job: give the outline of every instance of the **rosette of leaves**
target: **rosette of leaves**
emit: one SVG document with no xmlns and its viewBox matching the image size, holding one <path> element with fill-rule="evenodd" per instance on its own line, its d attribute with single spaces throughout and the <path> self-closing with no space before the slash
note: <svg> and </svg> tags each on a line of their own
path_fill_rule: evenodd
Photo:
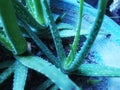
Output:
<svg viewBox="0 0 120 90">
<path fill-rule="evenodd" d="M 111 67 L 95 64 L 83 64 L 85 57 L 89 51 L 93 43 L 97 36 L 102 23 L 106 7 L 107 1 L 108 0 L 99 0 L 98 14 L 89 34 L 82 48 L 82 49 L 77 52 L 79 39 L 80 39 L 80 31 L 81 27 L 82 19 L 83 6 L 84 0 L 80 0 L 80 5 L 79 16 L 78 25 L 76 29 L 76 34 L 74 38 L 73 44 L 71 46 L 68 56 L 66 56 L 63 47 L 61 39 L 60 32 L 58 28 L 58 23 L 60 17 L 55 21 L 53 17 L 49 6 L 49 2 L 46 0 L 26 0 L 27 8 L 29 9 L 27 9 L 21 4 L 21 0 L 0 0 L 0 14 L 1 20 L 0 25 L 0 44 L 6 48 L 13 53 L 14 61 L 15 62 L 7 62 L 5 61 L 0 63 L 0 68 L 2 69 L 7 67 L 0 75 L 0 84 L 2 84 L 13 72 L 14 74 L 13 86 L 13 90 L 24 90 L 28 73 L 29 68 L 34 70 L 44 75 L 50 79 L 48 80 L 47 80 L 37 88 L 40 90 L 44 90 L 49 88 L 55 90 L 61 89 L 62 90 L 81 90 L 80 86 L 76 85 L 68 76 L 72 74 L 75 74 L 85 76 L 120 76 L 120 68 L 117 68 Z M 27 44 L 27 39 L 25 40 L 26 37 L 21 36 L 26 33 L 36 44 L 41 50 L 48 59 L 49 61 L 46 60 L 41 57 L 36 56 L 32 54 L 33 53 L 26 49 L 28 49 Z M 56 58 L 55 56 L 41 40 L 41 37 L 45 37 L 46 35 L 50 35 L 50 38 L 52 38 L 54 42 L 57 54 Z M 24 29 L 23 31 L 21 27 L 25 28 Z M 44 19 L 47 18 L 46 20 Z"/>
</svg>

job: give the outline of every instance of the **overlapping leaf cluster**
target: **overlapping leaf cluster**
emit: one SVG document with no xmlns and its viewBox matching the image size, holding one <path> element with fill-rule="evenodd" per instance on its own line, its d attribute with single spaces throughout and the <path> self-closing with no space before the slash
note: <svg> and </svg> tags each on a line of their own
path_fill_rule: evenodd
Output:
<svg viewBox="0 0 120 90">
<path fill-rule="evenodd" d="M 8 68 L 0 74 L 0 84 L 1 84 L 14 72 L 13 90 L 24 90 L 29 68 L 34 70 L 44 75 L 50 79 L 46 80 L 43 84 L 38 87 L 39 90 L 44 90 L 51 86 L 51 89 L 56 90 L 60 89 L 63 90 L 80 90 L 80 86 L 78 86 L 69 78 L 69 74 L 75 74 L 85 76 L 120 76 L 120 68 L 109 67 L 96 64 L 83 64 L 85 58 L 98 34 L 100 28 L 103 20 L 107 2 L 107 0 L 99 0 L 99 2 L 98 13 L 95 21 L 91 29 L 91 31 L 88 35 L 87 39 L 84 44 L 82 48 L 82 49 L 77 52 L 80 36 L 80 31 L 81 27 L 82 19 L 83 6 L 84 0 L 80 0 L 79 20 L 78 23 L 76 30 L 76 34 L 74 38 L 73 44 L 72 44 L 68 55 L 67 57 L 64 51 L 61 38 L 66 37 L 64 38 L 68 37 L 60 34 L 64 32 L 68 32 L 72 31 L 67 27 L 71 27 L 70 25 L 63 23 L 59 23 L 63 17 L 64 15 L 59 17 L 55 20 L 52 15 L 52 13 L 49 4 L 49 0 L 25 0 L 27 9 L 22 5 L 21 0 L 0 0 L 0 44 L 2 45 L 13 53 L 14 60 L 10 62 L 5 61 L 0 63 L 0 67 L 1 69 L 6 68 Z M 35 56 L 28 50 L 26 37 L 28 37 L 32 39 L 44 54 L 48 58 L 49 62 L 41 57 Z M 41 38 L 48 38 L 53 39 L 56 50 L 57 56 L 57 58 L 42 41 Z M 62 30 L 64 31 L 59 31 Z M 52 84 L 55 83 L 54 85 Z"/>
</svg>

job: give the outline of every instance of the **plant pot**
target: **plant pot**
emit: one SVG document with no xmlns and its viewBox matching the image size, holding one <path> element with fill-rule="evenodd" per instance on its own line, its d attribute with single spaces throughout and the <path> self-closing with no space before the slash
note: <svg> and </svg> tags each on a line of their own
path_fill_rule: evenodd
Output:
<svg viewBox="0 0 120 90">
<path fill-rule="evenodd" d="M 104 19 L 101 29 L 101 30 L 97 38 L 92 47 L 90 52 L 94 57 L 88 55 L 92 62 L 93 64 L 93 61 L 99 64 L 102 64 L 110 66 L 119 67 L 120 67 L 119 59 L 120 53 L 120 36 L 119 38 L 120 32 L 120 27 L 112 20 L 109 17 L 105 16 Z M 79 5 L 76 0 L 51 0 L 51 8 L 53 13 L 57 15 L 63 15 L 61 14 L 66 13 L 65 18 L 64 16 L 63 22 L 70 24 L 74 27 L 74 29 L 76 28 L 77 24 L 78 17 L 79 11 Z M 120 87 L 120 85 L 118 85 L 119 79 L 108 77 L 99 77 L 96 79 L 101 79 L 102 81 L 101 83 L 93 85 L 87 86 L 89 85 L 85 85 L 87 84 L 83 82 L 83 90 L 109 90 L 107 89 L 114 90 L 119 90 L 115 88 L 118 87 L 116 88 Z M 84 8 L 83 17 L 82 26 L 82 30 L 80 31 L 87 32 L 89 35 L 90 30 L 97 14 L 97 10 L 92 7 L 89 5 L 85 3 Z M 77 82 L 78 82 L 82 83 L 79 80 L 81 80 L 80 78 Z M 85 79 L 84 78 L 86 77 L 82 77 L 84 82 Z M 95 77 L 91 77 L 88 79 L 93 78 L 97 78 Z M 89 60 L 87 58 L 86 61 L 88 61 Z M 90 62 L 86 62 L 88 63 Z"/>
</svg>

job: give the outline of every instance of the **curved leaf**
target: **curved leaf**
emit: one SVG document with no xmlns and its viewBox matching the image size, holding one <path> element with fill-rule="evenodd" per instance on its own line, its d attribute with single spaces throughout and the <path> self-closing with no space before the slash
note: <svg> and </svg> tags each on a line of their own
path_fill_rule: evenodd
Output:
<svg viewBox="0 0 120 90">
<path fill-rule="evenodd" d="M 40 84 L 36 90 L 45 90 L 49 87 L 54 84 L 51 80 L 47 79 L 49 80 L 44 81 L 41 85 Z"/>
<path fill-rule="evenodd" d="M 27 44 L 25 40 L 22 36 L 19 28 L 17 24 L 16 15 L 15 17 L 14 9 L 12 5 L 11 0 L 0 0 L 0 13 L 3 26 L 4 29 L 3 30 L 5 34 L 5 35 L 10 43 L 13 49 L 13 53 L 16 54 L 21 54 L 25 52 L 27 48 Z"/>
<path fill-rule="evenodd" d="M 120 77 L 120 68 L 113 67 L 107 66 L 96 64 L 83 64 L 78 68 L 79 69 L 75 71 L 76 74 L 86 76 L 102 76 L 115 77 Z"/>
<path fill-rule="evenodd" d="M 10 67 L 3 71 L 0 75 L 0 85 L 2 83 L 13 73 L 14 69 L 14 67 L 13 69 L 14 65 L 11 65 Z"/>
<path fill-rule="evenodd" d="M 15 50 L 14 49 L 11 44 L 9 40 L 4 36 L 6 35 L 2 35 L 0 32 L 0 43 L 6 48 L 11 51 Z"/>
<path fill-rule="evenodd" d="M 76 85 L 75 83 L 70 80 L 68 76 L 60 71 L 61 70 L 57 68 L 53 65 L 39 57 L 35 56 L 23 56 L 25 57 L 21 56 L 22 57 L 18 56 L 16 58 L 24 65 L 43 74 L 50 79 L 62 90 L 79 90 L 81 89 L 77 86 Z"/>
<path fill-rule="evenodd" d="M 36 20 L 37 21 L 41 24 L 45 25 L 43 24 L 45 24 L 45 20 L 44 9 L 43 10 L 44 7 L 42 5 L 42 0 L 26 0 L 26 3 L 29 11 Z"/>
<path fill-rule="evenodd" d="M 43 0 L 45 1 L 43 2 L 45 6 L 47 18 L 48 18 L 49 22 L 50 29 L 52 36 L 55 46 L 57 53 L 58 56 L 60 61 L 64 61 L 66 58 L 65 54 L 62 43 L 59 33 L 59 32 L 56 25 L 52 16 L 52 13 L 48 4 L 47 0 Z"/>
<path fill-rule="evenodd" d="M 14 79 L 13 86 L 13 90 L 24 90 L 26 80 L 27 76 L 28 68 L 20 63 L 19 61 L 16 61 L 14 68 Z"/>
<path fill-rule="evenodd" d="M 99 0 L 99 4 L 98 13 L 95 21 L 91 29 L 90 34 L 89 34 L 87 39 L 85 43 L 81 49 L 76 55 L 74 60 L 71 64 L 68 70 L 68 71 L 72 71 L 77 70 L 77 69 L 84 61 L 86 56 L 91 48 L 91 47 L 93 44 L 97 36 L 99 31 L 100 31 L 100 27 L 101 27 L 104 16 L 104 15 L 106 8 L 107 0 Z"/>
<path fill-rule="evenodd" d="M 73 43 L 71 47 L 73 49 L 71 49 L 67 58 L 64 64 L 65 69 L 66 68 L 70 66 L 69 65 L 73 62 L 75 62 L 72 60 L 74 60 L 78 47 L 80 36 L 80 32 L 82 23 L 82 19 L 83 7 L 84 0 L 80 0 L 80 6 L 79 15 L 78 24 L 75 37 Z M 74 53 L 74 54 L 73 55 L 73 53 Z"/>
</svg>

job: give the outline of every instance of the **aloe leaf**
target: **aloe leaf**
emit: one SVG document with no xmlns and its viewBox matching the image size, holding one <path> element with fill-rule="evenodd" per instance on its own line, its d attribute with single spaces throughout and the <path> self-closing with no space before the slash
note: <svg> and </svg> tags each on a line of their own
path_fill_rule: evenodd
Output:
<svg viewBox="0 0 120 90">
<path fill-rule="evenodd" d="M 61 23 L 57 24 L 57 29 L 60 30 L 73 30 L 74 27 L 72 25 L 65 23 Z"/>
<path fill-rule="evenodd" d="M 79 69 L 74 72 L 74 73 L 79 75 L 86 76 L 101 76 L 114 77 L 120 77 L 120 68 L 113 67 L 109 66 L 100 65 L 96 64 L 83 64 L 78 68 Z"/>
<path fill-rule="evenodd" d="M 51 62 L 58 67 L 59 65 L 57 58 L 53 55 L 53 54 L 47 47 L 39 38 L 33 31 L 32 33 L 32 31 L 28 24 L 24 23 L 25 27 L 28 32 L 30 36 L 34 41 L 37 45 L 48 58 L 49 58 L 50 62 Z"/>
<path fill-rule="evenodd" d="M 79 19 L 77 28 L 76 33 L 72 46 L 74 52 L 76 53 L 78 46 L 80 37 L 80 33 L 82 20 L 83 6 L 84 0 L 80 0 L 80 9 L 79 14 L 80 12 L 79 17 Z M 69 56 L 68 57 L 69 59 Z"/>
<path fill-rule="evenodd" d="M 39 86 L 38 86 L 37 90 L 45 90 L 49 87 L 54 84 L 51 80 L 47 79 L 49 80 L 47 80 L 44 82 Z"/>
<path fill-rule="evenodd" d="M 13 64 L 15 62 L 11 60 L 9 61 L 5 61 L 0 63 L 0 69 L 7 68 Z"/>
<path fill-rule="evenodd" d="M 31 27 L 36 28 L 38 30 L 44 30 L 47 28 L 43 26 L 38 23 L 32 16 L 28 11 L 21 3 L 16 0 L 11 0 L 14 8 L 15 9 L 15 13 L 18 18 L 18 19 L 22 19 L 23 21 L 28 23 Z M 36 30 L 36 32 L 37 32 L 37 31 Z"/>
<path fill-rule="evenodd" d="M 43 2 L 45 6 L 46 12 L 47 18 L 48 16 L 50 30 L 54 41 L 57 53 L 58 56 L 61 61 L 64 61 L 66 58 L 62 44 L 61 37 L 60 39 L 59 31 L 57 29 L 56 25 L 52 16 L 52 15 L 51 11 L 47 2 L 47 0 L 44 0 Z"/>
<path fill-rule="evenodd" d="M 42 0 L 26 0 L 26 2 L 28 6 L 28 8 L 31 8 L 29 9 L 32 14 L 32 15 L 36 20 L 37 21 L 41 24 L 44 25 L 45 23 L 45 19 L 44 15 L 45 17 L 44 13 L 44 9 L 42 8 L 44 8 L 42 4 Z"/>
<path fill-rule="evenodd" d="M 91 29 L 90 34 L 89 34 L 87 39 L 84 45 L 81 50 L 77 53 L 73 62 L 70 66 L 68 71 L 74 71 L 75 70 L 83 63 L 86 56 L 94 42 L 97 36 L 101 26 L 103 20 L 106 7 L 107 1 L 108 0 L 99 0 L 99 4 L 98 13 L 95 21 L 92 28 Z"/>
<path fill-rule="evenodd" d="M 71 49 L 69 54 L 65 62 L 64 63 L 64 67 L 67 68 L 70 64 L 70 62 L 71 64 L 74 59 L 72 59 L 76 57 L 75 56 L 76 54 L 79 42 L 80 34 L 81 24 L 82 20 L 83 6 L 84 0 L 80 0 L 80 7 L 79 16 L 78 27 L 77 28 L 75 37 L 72 45 L 72 49 Z M 75 54 L 73 55 L 72 55 L 74 51 Z"/>
<path fill-rule="evenodd" d="M 14 70 L 14 65 L 11 65 L 10 67 L 3 71 L 0 75 L 0 84 L 4 82 L 11 74 L 12 76 L 12 74 Z"/>
<path fill-rule="evenodd" d="M 29 12 L 30 12 L 33 17 L 34 14 L 34 10 L 33 12 L 34 8 L 34 5 L 32 1 L 34 0 L 25 0 L 26 4 L 27 7 Z"/>
<path fill-rule="evenodd" d="M 14 54 L 21 54 L 25 52 L 27 47 L 27 44 L 25 40 L 22 36 L 18 26 L 17 23 L 16 17 L 14 13 L 14 9 L 12 5 L 11 0 L 0 0 L 0 13 L 3 25 L 4 30 L 3 28 L 3 30 L 7 38 L 10 42 L 10 43 L 12 46 L 14 50 L 13 51 Z"/>
<path fill-rule="evenodd" d="M 74 37 L 76 35 L 76 31 L 74 30 L 63 30 L 59 31 L 59 33 L 61 38 L 65 38 Z M 80 35 L 85 35 L 87 37 L 89 33 L 89 32 L 85 30 L 81 30 Z M 108 33 L 106 33 L 101 33 L 98 35 L 104 35 Z"/>
<path fill-rule="evenodd" d="M 62 13 L 64 14 L 58 16 L 55 20 L 56 25 L 57 24 L 60 24 L 64 17 L 65 17 L 66 13 Z"/>
<path fill-rule="evenodd" d="M 13 90 L 24 90 L 26 80 L 28 71 L 28 68 L 20 63 L 19 61 L 16 61 L 14 68 L 14 77 L 13 86 Z"/>
<path fill-rule="evenodd" d="M 46 38 L 46 37 L 51 35 L 50 34 L 49 28 L 38 23 L 29 12 L 21 3 L 16 0 L 11 0 L 14 8 L 15 9 L 15 13 L 18 19 L 19 23 L 19 25 L 24 26 L 23 23 L 23 22 L 29 24 L 31 28 L 32 27 L 33 28 L 32 31 L 33 31 L 41 37 Z"/>
<path fill-rule="evenodd" d="M 60 89 L 56 86 L 58 85 L 54 85 L 49 89 L 52 90 L 58 90 Z"/>
<path fill-rule="evenodd" d="M 11 51 L 15 50 L 13 48 L 13 47 L 10 42 L 5 36 L 6 35 L 4 35 L 0 33 L 0 43 L 4 46 L 6 46 L 4 47 Z"/>
<path fill-rule="evenodd" d="M 60 69 L 56 68 L 56 67 L 45 60 L 39 57 L 35 56 L 20 56 L 22 57 L 18 56 L 17 55 L 17 60 L 18 60 L 24 65 L 38 72 L 43 74 L 51 80 L 62 90 L 80 90 L 78 86 L 73 82 L 70 80 L 68 76 L 60 71 Z"/>
</svg>

